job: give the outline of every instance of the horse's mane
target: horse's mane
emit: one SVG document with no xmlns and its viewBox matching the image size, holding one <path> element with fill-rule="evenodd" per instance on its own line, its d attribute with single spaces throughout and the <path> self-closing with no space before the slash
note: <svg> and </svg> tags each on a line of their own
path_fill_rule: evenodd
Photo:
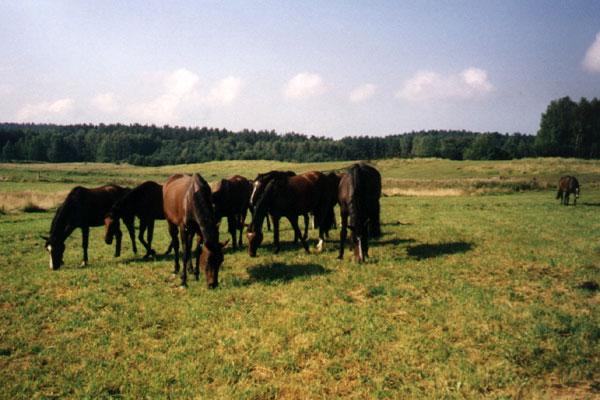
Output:
<svg viewBox="0 0 600 400">
<path fill-rule="evenodd" d="M 77 186 L 70 191 L 65 200 L 58 208 L 52 220 L 50 230 L 50 238 L 56 238 L 62 240 L 62 236 L 58 237 L 58 235 L 63 233 L 65 229 L 67 221 L 71 214 L 72 209 L 77 206 L 76 197 L 79 196 L 82 191 L 87 189 L 80 186 Z"/>
<path fill-rule="evenodd" d="M 255 232 L 259 232 L 262 228 L 262 224 L 267 214 L 272 194 L 276 187 L 276 181 L 272 180 L 267 183 L 264 191 L 260 195 L 256 203 L 253 216 L 250 227 L 250 231 Z"/>
<path fill-rule="evenodd" d="M 255 181 L 261 181 L 265 182 L 269 181 L 273 179 L 281 179 L 290 177 L 296 175 L 296 173 L 292 171 L 285 171 L 273 170 L 266 173 L 262 173 L 257 175 Z"/>
<path fill-rule="evenodd" d="M 201 175 L 195 173 L 192 177 L 192 183 L 194 191 L 193 199 L 194 201 L 194 213 L 205 241 L 218 241 L 218 231 L 216 227 L 216 220 L 211 199 L 212 192 L 209 185 Z"/>
</svg>

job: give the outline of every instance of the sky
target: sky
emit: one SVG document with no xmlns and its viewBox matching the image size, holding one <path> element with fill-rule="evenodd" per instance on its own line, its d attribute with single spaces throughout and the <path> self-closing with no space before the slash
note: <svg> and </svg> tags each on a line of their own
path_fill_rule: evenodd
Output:
<svg viewBox="0 0 600 400">
<path fill-rule="evenodd" d="M 134 1 L 50 1 L 0 0 L 0 122 L 101 123 L 131 123 L 264 130 L 333 137 L 364 135 L 378 136 L 431 129 L 537 133 L 541 115 L 552 100 L 568 95 L 574 99 L 600 97 L 600 1 L 409 1 Z"/>
</svg>

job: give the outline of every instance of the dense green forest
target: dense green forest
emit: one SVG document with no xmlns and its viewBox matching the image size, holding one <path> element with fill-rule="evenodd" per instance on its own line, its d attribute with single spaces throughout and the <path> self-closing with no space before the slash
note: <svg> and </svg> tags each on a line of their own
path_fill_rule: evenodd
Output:
<svg viewBox="0 0 600 400">
<path fill-rule="evenodd" d="M 108 125 L 64 125 L 0 123 L 0 157 L 2 161 L 37 161 L 60 162 L 80 161 L 95 162 L 126 162 L 137 165 L 158 165 L 202 162 L 215 160 L 258 159 L 304 162 L 401 157 L 438 157 L 451 159 L 496 160 L 540 156 L 600 158 L 600 100 L 595 98 L 590 101 L 584 98 L 577 103 L 566 97 L 551 102 L 541 119 L 540 128 L 536 136 L 520 134 L 483 133 L 439 130 L 415 132 L 378 137 L 348 137 L 338 140 L 324 137 L 306 136 L 295 133 L 280 135 L 273 131 L 251 131 L 231 132 L 224 129 L 112 124 Z"/>
</svg>

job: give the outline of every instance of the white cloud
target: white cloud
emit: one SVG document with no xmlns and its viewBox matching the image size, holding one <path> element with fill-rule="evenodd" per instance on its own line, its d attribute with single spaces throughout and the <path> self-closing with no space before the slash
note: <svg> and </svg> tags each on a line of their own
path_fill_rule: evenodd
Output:
<svg viewBox="0 0 600 400">
<path fill-rule="evenodd" d="M 91 103 L 94 107 L 102 112 L 107 113 L 113 113 L 118 110 L 118 105 L 114 93 L 103 93 L 98 95 L 91 99 Z"/>
<path fill-rule="evenodd" d="M 283 92 L 285 96 L 290 99 L 302 99 L 320 95 L 327 90 L 322 78 L 318 74 L 306 73 L 300 73 L 295 76 L 285 84 Z"/>
<path fill-rule="evenodd" d="M 396 93 L 396 97 L 402 99 L 414 102 L 424 102 L 448 99 L 469 99 L 482 96 L 494 90 L 494 85 L 488 80 L 487 71 L 477 68 L 472 67 L 464 70 L 460 74 L 444 76 L 438 73 L 430 71 L 419 71 L 411 78 L 406 81 L 401 89 Z"/>
<path fill-rule="evenodd" d="M 211 89 L 205 100 L 207 105 L 227 105 L 233 102 L 239 95 L 241 91 L 242 83 L 241 79 L 231 76 L 216 83 Z"/>
<path fill-rule="evenodd" d="M 362 102 L 372 97 L 375 93 L 377 89 L 377 86 L 373 84 L 366 84 L 359 86 L 352 90 L 350 94 L 349 100 L 354 103 Z"/>
<path fill-rule="evenodd" d="M 63 98 L 65 99 L 60 99 L 53 102 L 42 102 L 35 104 L 27 104 L 18 111 L 17 115 L 17 119 L 21 121 L 34 122 L 49 122 L 59 120 L 63 117 L 67 116 L 74 108 L 74 101 L 70 98 Z"/>
<path fill-rule="evenodd" d="M 137 121 L 170 124 L 177 123 L 187 113 L 196 113 L 203 108 L 207 108 L 223 106 L 230 104 L 238 98 L 241 92 L 242 83 L 241 79 L 231 76 L 214 83 L 210 89 L 204 89 L 199 76 L 195 72 L 182 68 L 165 75 L 154 75 L 162 81 L 162 91 L 149 101 L 134 103 L 127 108 L 129 117 Z"/>
<path fill-rule="evenodd" d="M 586 53 L 585 57 L 583 61 L 583 66 L 588 70 L 592 72 L 600 72 L 600 32 L 596 36 L 595 40 L 592 44 L 588 49 Z"/>
</svg>

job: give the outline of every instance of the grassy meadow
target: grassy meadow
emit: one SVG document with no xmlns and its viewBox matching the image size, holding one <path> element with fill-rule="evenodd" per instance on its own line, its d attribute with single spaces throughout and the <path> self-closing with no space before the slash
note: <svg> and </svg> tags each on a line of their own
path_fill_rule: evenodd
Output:
<svg viewBox="0 0 600 400">
<path fill-rule="evenodd" d="M 144 261 L 132 254 L 130 240 L 124 236 L 122 257 L 113 259 L 113 247 L 103 244 L 101 228 L 91 228 L 89 266 L 81 269 L 81 236 L 78 230 L 67 241 L 64 267 L 51 272 L 40 235 L 47 234 L 55 207 L 74 185 L 95 186 L 111 182 L 132 186 L 150 178 L 162 183 L 173 172 L 200 172 L 209 182 L 238 173 L 251 178 L 269 169 L 330 170 L 341 168 L 348 162 L 300 164 L 259 161 L 239 161 L 160 167 L 99 164 L 0 164 L 0 398 L 234 398 L 238 399 L 305 398 L 591 399 L 600 397 L 600 296 L 596 284 L 600 282 L 600 162 L 568 159 L 535 159 L 495 162 L 420 159 L 374 161 L 384 179 L 382 206 L 383 237 L 371 243 L 371 257 L 364 265 L 337 259 L 337 231 L 333 231 L 323 253 L 314 253 L 316 231 L 310 231 L 312 255 L 290 243 L 293 236 L 289 223 L 282 223 L 282 251 L 275 256 L 271 250 L 272 234 L 267 232 L 257 258 L 250 258 L 245 251 L 226 250 L 218 290 L 209 291 L 202 276 L 199 283 L 191 279 L 187 290 L 178 289 L 179 279 L 172 278 L 173 256 Z M 555 198 L 555 185 L 560 174 L 575 174 L 582 185 L 578 206 L 562 207 Z M 156 221 L 154 248 L 161 253 L 169 245 L 165 221 Z M 25 212 L 28 206 L 39 206 L 47 212 Z M 223 220 L 221 238 L 228 238 Z"/>
</svg>

